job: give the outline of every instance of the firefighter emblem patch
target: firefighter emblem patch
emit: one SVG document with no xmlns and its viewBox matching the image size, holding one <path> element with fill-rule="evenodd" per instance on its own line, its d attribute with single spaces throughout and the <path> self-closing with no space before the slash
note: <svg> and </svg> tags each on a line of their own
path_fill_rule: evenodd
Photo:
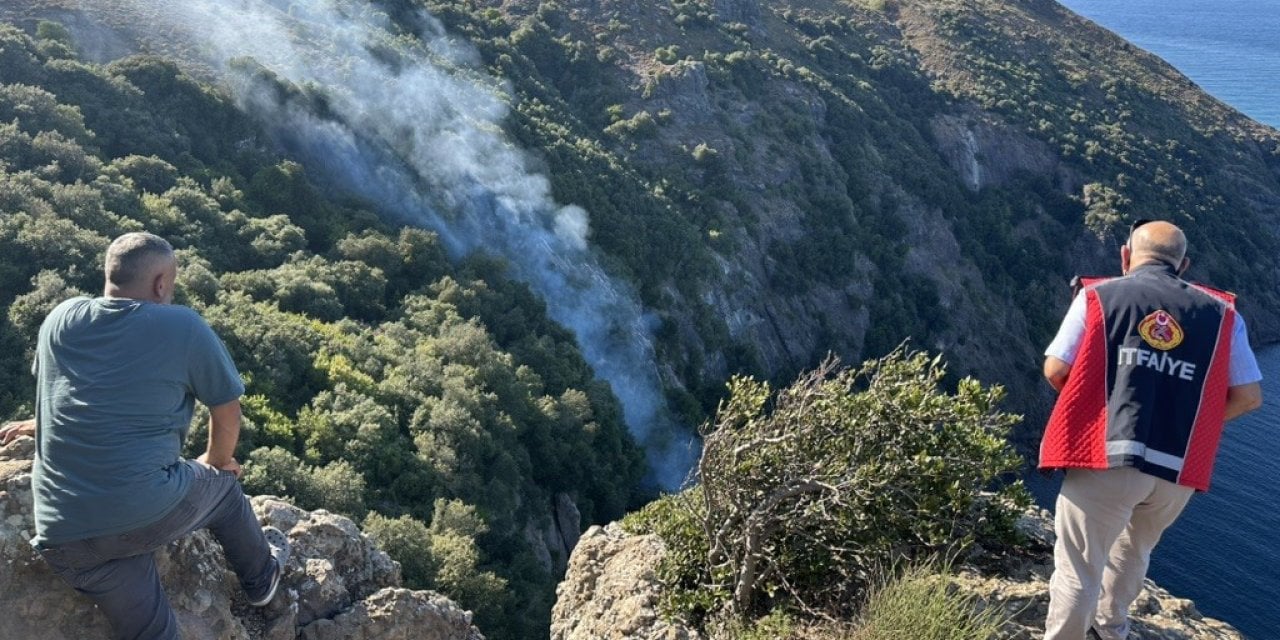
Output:
<svg viewBox="0 0 1280 640">
<path fill-rule="evenodd" d="M 1153 348 L 1163 351 L 1171 350 L 1181 344 L 1184 338 L 1184 331 L 1175 319 L 1167 312 L 1163 310 L 1157 310 L 1143 319 L 1138 326 L 1138 332 L 1145 342 Z"/>
</svg>

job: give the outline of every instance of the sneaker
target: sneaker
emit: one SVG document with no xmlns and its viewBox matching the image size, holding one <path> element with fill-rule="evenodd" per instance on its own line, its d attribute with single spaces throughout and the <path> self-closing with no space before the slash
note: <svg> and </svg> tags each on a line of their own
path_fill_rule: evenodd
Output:
<svg viewBox="0 0 1280 640">
<path fill-rule="evenodd" d="M 275 567 L 271 579 L 270 587 L 263 597 L 249 600 L 250 606 L 261 607 L 270 603 L 276 594 L 283 572 L 289 558 L 291 548 L 286 535 L 274 526 L 263 527 L 263 534 L 268 544 Z"/>
<path fill-rule="evenodd" d="M 1091 626 L 1088 631 L 1087 636 L 1087 640 L 1101 640 L 1101 637 L 1099 633 L 1095 628 Z"/>
</svg>

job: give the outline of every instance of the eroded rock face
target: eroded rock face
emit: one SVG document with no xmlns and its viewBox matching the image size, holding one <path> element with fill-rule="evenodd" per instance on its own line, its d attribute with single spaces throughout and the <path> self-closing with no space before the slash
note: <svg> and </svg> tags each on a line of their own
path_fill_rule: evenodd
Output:
<svg viewBox="0 0 1280 640">
<path fill-rule="evenodd" d="M 301 639 L 309 640 L 484 640 L 471 624 L 470 613 L 461 611 L 454 603 L 437 594 L 398 588 L 384 588 L 356 603 L 349 609 L 330 619 L 320 620 L 302 629 Z"/>
<path fill-rule="evenodd" d="M 185 640 L 314 640 L 347 639 L 484 640 L 471 621 L 471 614 L 437 593 L 401 589 L 400 566 L 383 552 L 348 519 L 323 511 L 307 512 L 275 497 L 253 497 L 253 508 L 264 525 L 271 524 L 285 532 L 294 548 L 279 593 L 272 604 L 260 610 L 249 606 L 234 574 L 228 569 L 220 546 L 207 531 L 197 532 L 165 547 L 157 555 L 157 566 Z M 109 637 L 108 625 L 91 603 L 56 577 L 28 544 L 33 532 L 30 474 L 34 443 L 25 437 L 0 450 L 0 611 L 0 637 L 33 640 L 90 640 Z"/>
<path fill-rule="evenodd" d="M 759 24 L 761 16 L 760 6 L 758 0 L 714 0 L 712 4 L 713 10 L 722 21 L 729 22 L 739 22 L 754 26 Z"/>
<path fill-rule="evenodd" d="M 1045 143 L 1032 138 L 1001 122 L 992 115 L 972 113 L 963 116 L 944 114 L 933 118 L 929 124 L 938 150 L 957 173 L 966 187 L 975 192 L 990 186 L 1004 186 L 1019 175 L 1055 176 L 1066 171 Z M 1063 185 L 1064 191 L 1075 192 L 1071 181 L 1067 175 L 1058 175 L 1055 183 Z"/>
<path fill-rule="evenodd" d="M 557 601 L 552 613 L 551 640 L 696 640 L 701 637 L 698 633 L 677 623 L 663 620 L 656 611 L 661 588 L 654 571 L 666 551 L 657 536 L 629 536 L 615 524 L 605 528 L 594 526 L 584 533 L 571 557 L 566 578 L 557 589 Z"/>
<path fill-rule="evenodd" d="M 557 602 L 553 610 L 551 640 L 637 639 L 642 640 L 690 640 L 700 638 L 698 633 L 675 622 L 662 620 L 656 609 L 661 588 L 654 572 L 666 550 L 657 537 L 628 535 L 615 524 L 606 528 L 592 527 L 583 536 L 570 561 L 567 576 L 557 590 Z M 1039 510 L 1028 514 L 1019 528 L 1039 542 L 1035 552 L 1025 557 L 1006 559 L 996 575 L 965 567 L 953 578 L 954 585 L 977 596 L 980 607 L 999 607 L 1009 619 L 999 636 L 1002 640 L 1041 640 L 1048 601 L 1048 579 L 1052 571 L 1052 520 L 1047 511 Z M 1241 640 L 1245 637 L 1227 623 L 1202 616 L 1191 601 L 1175 597 L 1149 580 L 1131 609 L 1132 628 L 1129 640 Z"/>
</svg>

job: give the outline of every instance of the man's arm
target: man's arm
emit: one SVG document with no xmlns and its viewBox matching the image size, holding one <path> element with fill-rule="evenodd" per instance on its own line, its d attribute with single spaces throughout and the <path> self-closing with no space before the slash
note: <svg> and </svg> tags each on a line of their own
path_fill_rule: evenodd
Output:
<svg viewBox="0 0 1280 640">
<path fill-rule="evenodd" d="M 1260 383 L 1255 382 L 1228 387 L 1225 420 L 1229 421 L 1259 408 L 1262 403 L 1262 392 Z"/>
<path fill-rule="evenodd" d="M 0 430 L 0 446 L 4 446 L 22 436 L 36 437 L 36 422 L 34 418 L 29 420 L 12 422 L 5 424 Z"/>
<path fill-rule="evenodd" d="M 1085 319 L 1087 302 L 1085 293 L 1080 292 L 1074 298 L 1052 342 L 1046 350 L 1043 371 L 1044 377 L 1055 390 L 1060 392 L 1067 380 L 1085 332 Z"/>
<path fill-rule="evenodd" d="M 1061 391 L 1069 376 L 1072 365 L 1054 356 L 1048 356 L 1045 360 L 1043 371 L 1043 375 L 1055 391 Z"/>
<path fill-rule="evenodd" d="M 219 469 L 232 472 L 238 477 L 241 471 L 240 464 L 234 459 L 234 453 L 238 440 L 241 424 L 241 406 L 238 399 L 210 408 L 209 438 L 206 452 L 196 459 L 200 462 Z"/>
</svg>

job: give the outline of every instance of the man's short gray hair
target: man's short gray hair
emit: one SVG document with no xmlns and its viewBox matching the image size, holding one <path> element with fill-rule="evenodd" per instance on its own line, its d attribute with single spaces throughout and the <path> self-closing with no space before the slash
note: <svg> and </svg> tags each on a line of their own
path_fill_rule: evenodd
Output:
<svg viewBox="0 0 1280 640">
<path fill-rule="evenodd" d="M 170 243 L 161 237 L 145 232 L 135 232 L 125 234 L 115 239 L 108 248 L 105 261 L 106 282 L 117 287 L 128 287 L 137 284 L 140 279 L 146 277 L 159 261 L 173 259 L 174 251 Z"/>
</svg>

